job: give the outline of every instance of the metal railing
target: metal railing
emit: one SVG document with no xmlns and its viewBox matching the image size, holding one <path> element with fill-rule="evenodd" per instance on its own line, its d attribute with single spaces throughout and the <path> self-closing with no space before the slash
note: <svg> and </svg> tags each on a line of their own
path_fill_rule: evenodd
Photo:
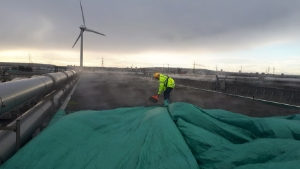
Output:
<svg viewBox="0 0 300 169">
<path fill-rule="evenodd" d="M 34 95 L 42 95 L 39 100 L 34 106 L 29 109 L 16 119 L 5 126 L 0 127 L 0 164 L 7 160 L 11 156 L 23 145 L 29 140 L 33 137 L 36 132 L 45 127 L 45 124 L 49 122 L 51 118 L 61 105 L 77 81 L 77 77 L 76 72 L 70 72 L 66 73 L 50 74 L 53 77 L 48 77 L 49 75 L 43 76 L 50 79 L 51 83 L 44 83 L 43 81 L 39 81 L 42 83 L 36 83 L 36 79 L 39 78 L 40 80 L 40 76 L 27 80 L 33 80 L 38 87 L 34 86 L 25 87 L 23 92 L 19 89 L 17 90 L 11 87 L 11 91 L 7 92 L 2 98 L 3 103 L 5 103 L 1 105 L 9 105 L 9 109 L 5 109 L 5 113 L 9 113 L 10 111 L 14 110 L 13 106 L 21 106 L 34 97 Z M 19 101 L 13 103 L 13 99 L 11 99 L 11 96 L 16 99 L 19 99 Z M 24 84 L 24 81 L 20 80 L 13 83 L 16 83 Z M 40 90 L 29 90 L 31 89 L 35 89 L 37 88 Z M 19 84 L 11 86 L 20 86 Z M 12 91 L 16 91 L 15 95 Z"/>
</svg>

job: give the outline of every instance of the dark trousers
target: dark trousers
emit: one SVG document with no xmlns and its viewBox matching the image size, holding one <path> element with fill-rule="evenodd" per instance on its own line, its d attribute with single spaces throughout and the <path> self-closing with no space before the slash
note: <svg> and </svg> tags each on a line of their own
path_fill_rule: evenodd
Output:
<svg viewBox="0 0 300 169">
<path fill-rule="evenodd" d="M 164 98 L 165 100 L 170 98 L 170 94 L 173 88 L 167 87 L 165 91 L 164 92 Z"/>
</svg>

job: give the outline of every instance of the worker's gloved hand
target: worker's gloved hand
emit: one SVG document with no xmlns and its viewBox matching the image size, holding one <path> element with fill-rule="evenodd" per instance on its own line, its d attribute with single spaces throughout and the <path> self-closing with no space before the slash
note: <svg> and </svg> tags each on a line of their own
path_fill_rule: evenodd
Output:
<svg viewBox="0 0 300 169">
<path fill-rule="evenodd" d="M 149 100 L 154 103 L 157 103 L 159 99 L 159 95 L 154 95 L 150 97 Z"/>
<path fill-rule="evenodd" d="M 159 99 L 159 95 L 157 94 L 158 95 L 153 95 L 152 98 L 158 101 Z"/>
</svg>

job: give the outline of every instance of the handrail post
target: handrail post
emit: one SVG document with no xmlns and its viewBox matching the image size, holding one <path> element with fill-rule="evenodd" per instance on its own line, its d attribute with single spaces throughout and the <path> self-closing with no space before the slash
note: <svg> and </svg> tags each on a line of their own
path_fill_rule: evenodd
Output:
<svg viewBox="0 0 300 169">
<path fill-rule="evenodd" d="M 16 134 L 16 150 L 20 150 L 19 149 L 21 145 L 21 141 L 20 134 L 21 130 L 20 125 L 20 119 L 17 119 L 16 122 L 16 126 L 15 130 Z"/>
<path fill-rule="evenodd" d="M 19 119 L 17 119 L 15 124 L 12 126 L 6 127 L 2 127 L 1 125 L 0 130 L 12 131 L 16 133 L 16 148 L 15 146 L 16 151 L 20 148 L 21 144 L 21 124 L 20 126 L 21 120 Z"/>
</svg>

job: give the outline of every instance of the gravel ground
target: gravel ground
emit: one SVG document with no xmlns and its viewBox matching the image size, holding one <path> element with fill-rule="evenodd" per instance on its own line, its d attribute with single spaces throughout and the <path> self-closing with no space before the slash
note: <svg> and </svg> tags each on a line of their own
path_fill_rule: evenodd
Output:
<svg viewBox="0 0 300 169">
<path fill-rule="evenodd" d="M 159 102 L 155 104 L 148 101 L 149 97 L 157 92 L 158 82 L 153 79 L 146 78 L 138 76 L 132 73 L 116 72 L 83 72 L 81 75 L 76 89 L 71 98 L 66 110 L 68 112 L 72 112 L 82 110 L 102 110 L 122 107 L 143 106 L 162 105 L 163 101 L 162 95 Z M 300 113 L 299 110 L 276 106 L 259 102 L 216 93 L 207 92 L 178 86 L 176 86 L 171 95 L 172 101 L 175 102 L 186 102 L 194 104 L 203 108 L 212 109 L 222 109 L 251 116 L 256 116 L 261 117 L 265 116 L 286 115 Z"/>
</svg>

